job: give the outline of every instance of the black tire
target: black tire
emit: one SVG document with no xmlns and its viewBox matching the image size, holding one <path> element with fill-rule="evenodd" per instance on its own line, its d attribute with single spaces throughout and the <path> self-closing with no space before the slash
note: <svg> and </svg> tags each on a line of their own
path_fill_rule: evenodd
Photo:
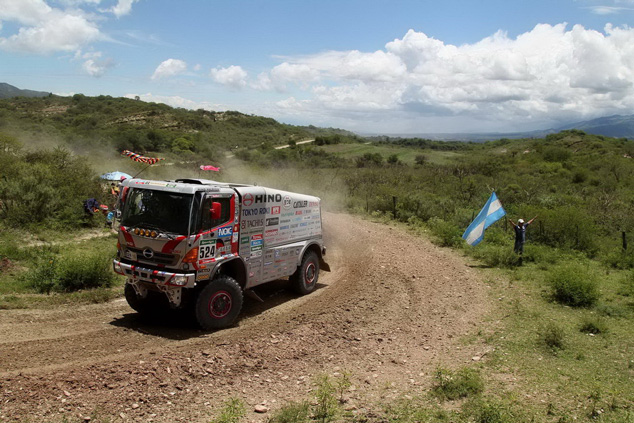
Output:
<svg viewBox="0 0 634 423">
<path fill-rule="evenodd" d="M 130 307 L 139 313 L 145 315 L 163 312 L 167 307 L 167 298 L 162 298 L 163 294 L 151 291 L 148 292 L 146 298 L 139 297 L 131 284 L 126 283 L 124 289 L 124 295 Z"/>
<path fill-rule="evenodd" d="M 319 260 L 317 254 L 313 250 L 305 253 L 301 264 L 293 275 L 289 278 L 292 290 L 301 295 L 305 295 L 310 293 L 315 290 L 319 276 Z"/>
<path fill-rule="evenodd" d="M 215 278 L 201 290 L 196 299 L 195 306 L 195 315 L 198 325 L 204 330 L 210 330 L 226 328 L 234 323 L 241 310 L 243 302 L 243 292 L 237 281 L 227 275 L 222 275 Z"/>
</svg>

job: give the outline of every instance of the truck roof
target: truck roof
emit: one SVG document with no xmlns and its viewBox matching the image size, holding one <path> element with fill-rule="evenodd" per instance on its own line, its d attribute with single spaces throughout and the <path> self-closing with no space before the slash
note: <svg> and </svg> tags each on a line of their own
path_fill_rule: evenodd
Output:
<svg viewBox="0 0 634 423">
<path fill-rule="evenodd" d="M 146 179 L 134 178 L 125 180 L 122 183 L 123 186 L 137 188 L 143 188 L 191 194 L 201 191 L 216 192 L 220 192 L 222 188 L 234 191 L 233 188 L 242 187 L 249 187 L 250 185 L 227 183 L 203 179 L 179 179 L 166 181 L 152 180 Z"/>
</svg>

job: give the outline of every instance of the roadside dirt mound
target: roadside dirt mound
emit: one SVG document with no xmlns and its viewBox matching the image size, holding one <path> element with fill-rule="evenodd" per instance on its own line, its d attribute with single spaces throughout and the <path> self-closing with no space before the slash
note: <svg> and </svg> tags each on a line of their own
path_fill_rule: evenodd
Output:
<svg viewBox="0 0 634 423">
<path fill-rule="evenodd" d="M 347 394 L 349 410 L 361 409 L 366 402 L 426 388 L 437 365 L 456 367 L 485 354 L 485 345 L 464 345 L 459 338 L 477 332 L 477 326 L 489 307 L 485 286 L 460 257 L 397 229 L 341 214 L 327 214 L 324 221 L 331 273 L 322 272 L 317 292 L 301 298 L 287 292 L 282 281 L 257 290 L 265 303 L 247 299 L 242 316 L 234 328 L 212 333 L 198 332 L 170 315 L 155 321 L 143 320 L 121 300 L 106 304 L 49 310 L 0 310 L 0 421 L 85 421 L 106 421 L 209 422 L 212 413 L 226 397 L 239 397 L 249 404 L 249 421 L 263 421 L 286 401 L 309 399 L 314 375 L 349 372 L 353 386 Z M 252 413 L 253 407 L 262 403 L 271 410 L 268 415 Z"/>
</svg>

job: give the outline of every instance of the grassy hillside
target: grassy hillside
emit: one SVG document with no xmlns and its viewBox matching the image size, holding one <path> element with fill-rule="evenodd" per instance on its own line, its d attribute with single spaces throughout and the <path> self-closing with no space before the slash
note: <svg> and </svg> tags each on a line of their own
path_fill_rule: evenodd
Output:
<svg viewBox="0 0 634 423">
<path fill-rule="evenodd" d="M 634 339 L 631 332 L 634 310 L 634 142 L 568 130 L 539 139 L 501 140 L 480 144 L 460 143 L 445 144 L 426 140 L 381 140 L 373 142 L 347 134 L 281 125 L 272 120 L 238 113 L 192 112 L 133 100 L 76 96 L 71 98 L 20 99 L 0 102 L 0 307 L 26 307 L 41 292 L 64 292 L 97 285 L 102 291 L 81 301 L 104 300 L 113 297 L 108 287 L 121 282 L 101 277 L 110 270 L 102 262 L 113 254 L 112 238 L 81 247 L 83 260 L 76 260 L 77 250 L 48 245 L 23 248 L 28 235 L 52 240 L 68 238 L 66 233 L 100 227 L 104 219 L 85 217 L 80 204 L 86 196 L 107 200 L 108 195 L 97 176 L 105 170 L 140 170 L 144 168 L 118 155 L 122 147 L 163 155 L 169 159 L 145 171 L 144 177 L 198 176 L 197 164 L 215 159 L 222 162 L 223 172 L 212 176 L 220 180 L 251 183 L 320 195 L 327 208 L 362 214 L 406 227 L 468 256 L 482 269 L 498 308 L 475 336 L 460 342 L 479 342 L 491 347 L 486 358 L 462 369 L 440 369 L 435 378 L 435 393 L 421 392 L 394 405 L 369 404 L 365 421 L 564 422 L 579 421 L 634 422 Z M 522 264 L 513 252 L 513 231 L 503 219 L 487 230 L 484 242 L 473 248 L 465 245 L 460 236 L 494 189 L 511 219 L 539 217 L 529 230 Z M 454 398 L 449 390 L 466 388 L 475 380 L 479 389 Z M 76 275 L 88 273 L 84 269 L 104 269 L 79 285 Z M 302 137 L 315 137 L 314 144 L 292 145 Z M 291 148 L 275 149 L 274 145 L 288 143 Z"/>
</svg>

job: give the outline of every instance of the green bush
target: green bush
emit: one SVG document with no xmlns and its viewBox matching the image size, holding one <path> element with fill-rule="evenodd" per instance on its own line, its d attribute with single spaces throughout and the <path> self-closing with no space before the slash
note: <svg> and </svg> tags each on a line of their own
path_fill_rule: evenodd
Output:
<svg viewBox="0 0 634 423">
<path fill-rule="evenodd" d="M 310 413 L 310 404 L 305 401 L 300 402 L 292 402 L 286 405 L 276 412 L 270 419 L 270 423 L 306 423 L 309 421 Z"/>
<path fill-rule="evenodd" d="M 484 388 L 484 383 L 478 371 L 468 368 L 463 368 L 457 371 L 453 371 L 446 369 L 440 368 L 436 371 L 434 385 L 431 391 L 437 396 L 443 399 L 454 400 L 481 393 Z"/>
<path fill-rule="evenodd" d="M 549 349 L 556 354 L 560 350 L 565 349 L 565 333 L 563 329 L 559 326 L 552 322 L 550 322 L 547 326 L 542 329 L 539 335 L 541 342 Z"/>
<path fill-rule="evenodd" d="M 482 261 L 486 266 L 493 267 L 498 267 L 511 268 L 517 266 L 519 262 L 519 258 L 514 252 L 511 245 L 507 246 L 502 246 L 486 244 L 482 243 L 471 250 L 473 256 Z"/>
<path fill-rule="evenodd" d="M 587 268 L 574 263 L 554 267 L 549 273 L 548 277 L 553 289 L 553 297 L 559 303 L 575 307 L 586 307 L 593 306 L 599 300 L 599 295 L 596 275 Z"/>
<path fill-rule="evenodd" d="M 23 277 L 28 285 L 36 291 L 41 293 L 60 292 L 73 292 L 86 289 L 110 287 L 114 284 L 115 276 L 111 269 L 111 256 L 95 253 L 82 256 L 76 256 L 68 258 L 60 258 L 48 257 L 39 261 L 33 269 L 26 273 Z"/>
<path fill-rule="evenodd" d="M 438 239 L 440 245 L 448 247 L 456 246 L 462 243 L 462 231 L 455 224 L 433 216 L 427 223 L 431 231 Z"/>
<path fill-rule="evenodd" d="M 237 423 L 241 421 L 246 414 L 244 403 L 240 399 L 236 398 L 230 398 L 224 402 L 224 405 L 220 413 L 211 423 Z"/>
<path fill-rule="evenodd" d="M 604 319 L 593 317 L 592 318 L 586 317 L 583 321 L 580 326 L 579 330 L 584 333 L 591 334 L 604 334 L 608 332 L 608 326 Z"/>
</svg>

